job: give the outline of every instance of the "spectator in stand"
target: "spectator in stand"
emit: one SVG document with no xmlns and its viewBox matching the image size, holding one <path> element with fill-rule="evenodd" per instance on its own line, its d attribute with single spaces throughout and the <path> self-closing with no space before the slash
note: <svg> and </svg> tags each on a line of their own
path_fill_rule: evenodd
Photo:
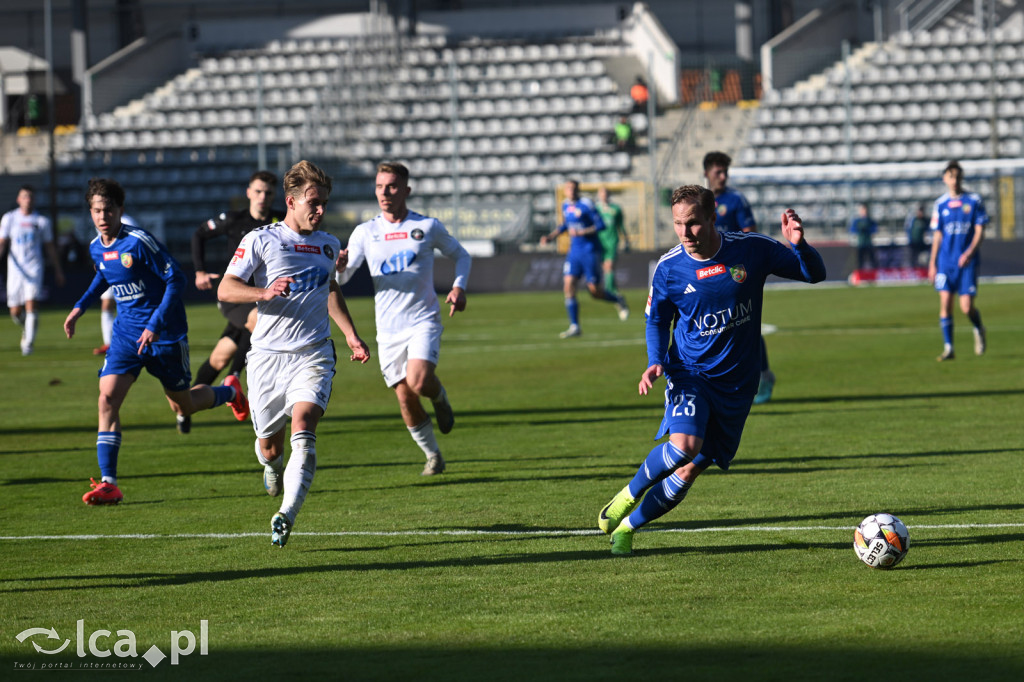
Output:
<svg viewBox="0 0 1024 682">
<path fill-rule="evenodd" d="M 905 228 L 908 241 L 909 263 L 910 267 L 921 267 L 922 254 L 928 252 L 929 246 L 924 239 L 929 230 L 929 219 L 923 204 L 919 204 L 914 211 L 909 214 L 905 223 Z"/>
<path fill-rule="evenodd" d="M 858 266 L 860 270 L 877 268 L 877 259 L 872 239 L 878 228 L 877 224 L 870 216 L 867 204 L 862 203 L 857 206 L 858 215 L 851 221 L 849 230 L 856 238 L 856 242 Z"/>
<path fill-rule="evenodd" d="M 629 152 L 633 150 L 635 142 L 634 138 L 633 129 L 628 116 L 620 116 L 619 120 L 614 126 L 614 136 L 616 149 Z"/>
<path fill-rule="evenodd" d="M 646 83 L 642 76 L 637 76 L 634 84 L 630 90 L 630 96 L 633 102 L 633 113 L 646 113 L 649 99 L 649 91 Z"/>
</svg>

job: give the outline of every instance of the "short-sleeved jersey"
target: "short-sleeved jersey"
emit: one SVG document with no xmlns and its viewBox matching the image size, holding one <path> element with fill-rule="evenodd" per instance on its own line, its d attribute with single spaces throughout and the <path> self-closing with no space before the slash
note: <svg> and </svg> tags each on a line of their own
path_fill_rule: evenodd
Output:
<svg viewBox="0 0 1024 682">
<path fill-rule="evenodd" d="M 564 200 L 561 208 L 563 221 L 558 229 L 559 233 L 572 229 L 585 229 L 595 226 L 599 232 L 605 229 L 605 225 L 600 215 L 591 200 L 586 198 L 580 198 L 574 201 Z M 570 243 L 570 252 L 602 253 L 602 249 L 598 233 L 588 234 L 589 235 L 572 236 Z"/>
<path fill-rule="evenodd" d="M 941 231 L 942 238 L 937 257 L 937 269 L 941 271 L 957 267 L 959 257 L 967 250 L 973 239 L 975 225 L 986 225 L 989 221 L 982 199 L 978 194 L 965 192 L 954 198 L 948 193 L 943 194 L 935 203 L 932 214 L 930 228 L 934 232 Z M 974 259 L 978 259 L 978 253 L 974 253 Z"/>
<path fill-rule="evenodd" d="M 43 244 L 53 240 L 52 226 L 49 219 L 35 212 L 26 215 L 18 208 L 4 214 L 0 221 L 0 239 L 8 239 L 8 268 L 27 280 L 36 281 L 41 279 L 44 267 L 43 254 Z"/>
<path fill-rule="evenodd" d="M 699 260 L 686 253 L 682 246 L 674 247 L 659 260 L 654 273 L 646 312 L 647 322 L 648 365 L 661 364 L 669 376 L 679 372 L 689 372 L 710 380 L 727 392 L 755 394 L 758 385 L 761 359 L 760 355 L 761 319 L 764 283 L 770 274 L 807 282 L 824 280 L 825 268 L 819 253 L 806 243 L 792 249 L 767 236 L 756 233 L 724 232 L 719 252 L 707 260 Z M 674 328 L 669 346 L 669 333 Z"/>
<path fill-rule="evenodd" d="M 113 243 L 105 246 L 98 235 L 89 245 L 89 253 L 97 272 L 90 286 L 75 306 L 85 311 L 109 286 L 116 300 L 118 312 L 112 334 L 135 340 L 147 329 L 158 335 L 160 343 L 175 343 L 187 337 L 187 320 L 181 296 L 185 286 L 185 277 L 181 267 L 161 242 L 145 229 L 123 225 Z"/>
<path fill-rule="evenodd" d="M 308 235 L 302 235 L 281 222 L 252 230 L 243 237 L 225 272 L 246 281 L 252 278 L 255 286 L 265 288 L 281 277 L 293 277 L 289 295 L 257 303 L 257 324 L 251 338 L 252 348 L 261 351 L 296 353 L 321 343 L 331 336 L 328 308 L 330 278 L 340 246 L 339 240 L 327 232 L 315 231 Z"/>
<path fill-rule="evenodd" d="M 466 288 L 471 266 L 471 256 L 438 220 L 410 211 L 400 223 L 389 223 L 381 214 L 355 228 L 348 242 L 348 266 L 338 277 L 339 284 L 347 282 L 362 263 L 366 261 L 375 289 L 375 319 L 378 332 L 388 333 L 403 330 L 424 322 L 441 322 L 440 307 L 434 285 L 434 250 L 455 261 L 455 279 L 451 287 Z"/>
<path fill-rule="evenodd" d="M 274 217 L 263 219 L 254 218 L 247 209 L 226 212 L 208 220 L 196 229 L 191 239 L 191 252 L 195 271 L 207 271 L 207 267 L 205 255 L 205 243 L 211 239 L 223 236 L 227 237 L 227 245 L 230 253 L 234 253 L 245 234 L 256 228 L 277 222 L 278 218 Z"/>
<path fill-rule="evenodd" d="M 715 196 L 716 210 L 715 228 L 725 232 L 752 230 L 756 230 L 756 223 L 749 203 L 743 194 L 729 187 L 725 187 L 722 193 Z"/>
</svg>

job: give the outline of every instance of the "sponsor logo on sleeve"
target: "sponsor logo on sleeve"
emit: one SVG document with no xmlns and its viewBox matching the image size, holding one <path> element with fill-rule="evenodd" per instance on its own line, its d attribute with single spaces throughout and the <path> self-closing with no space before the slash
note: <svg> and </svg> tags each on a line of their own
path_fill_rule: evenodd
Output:
<svg viewBox="0 0 1024 682">
<path fill-rule="evenodd" d="M 235 250 L 231 263 L 233 265 L 243 258 L 245 253 L 245 249 L 240 247 Z"/>
</svg>

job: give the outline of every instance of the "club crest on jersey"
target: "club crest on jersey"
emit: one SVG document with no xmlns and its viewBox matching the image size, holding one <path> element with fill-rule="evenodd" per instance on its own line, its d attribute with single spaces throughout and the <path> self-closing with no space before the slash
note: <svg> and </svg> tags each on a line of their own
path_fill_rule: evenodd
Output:
<svg viewBox="0 0 1024 682">
<path fill-rule="evenodd" d="M 417 228 L 412 231 L 411 235 L 412 239 L 418 241 L 422 241 L 424 237 L 424 233 L 422 229 Z"/>
<path fill-rule="evenodd" d="M 732 279 L 738 283 L 744 282 L 747 276 L 747 273 L 744 266 L 742 265 L 733 266 L 729 268 L 730 276 L 731 274 Z"/>
<path fill-rule="evenodd" d="M 970 205 L 964 204 L 962 208 L 963 212 L 966 214 L 970 213 L 971 209 Z"/>
<path fill-rule="evenodd" d="M 111 251 L 109 252 L 103 252 L 103 260 L 106 261 L 117 260 L 119 257 L 119 251 Z"/>
<path fill-rule="evenodd" d="M 405 239 L 408 237 L 408 233 L 403 231 L 404 232 L 396 232 L 388 233 L 384 236 L 386 241 L 390 241 L 400 239 Z"/>
<path fill-rule="evenodd" d="M 696 270 L 697 279 L 702 280 L 709 277 L 720 275 L 726 273 L 726 267 L 722 264 L 718 264 Z"/>
<path fill-rule="evenodd" d="M 295 247 L 295 251 L 301 253 L 307 253 L 320 255 L 321 249 L 318 245 L 296 244 Z"/>
<path fill-rule="evenodd" d="M 718 204 L 716 207 L 716 211 L 720 216 L 724 216 L 727 214 L 728 208 L 725 204 Z"/>
<path fill-rule="evenodd" d="M 124 253 L 120 255 L 120 261 L 123 267 L 129 270 L 132 266 L 133 261 L 131 253 Z"/>
</svg>

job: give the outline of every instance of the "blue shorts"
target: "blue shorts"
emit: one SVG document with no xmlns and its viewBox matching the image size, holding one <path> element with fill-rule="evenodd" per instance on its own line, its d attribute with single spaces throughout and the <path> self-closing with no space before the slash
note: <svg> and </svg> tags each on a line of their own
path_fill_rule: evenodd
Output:
<svg viewBox="0 0 1024 682">
<path fill-rule="evenodd" d="M 191 383 L 190 358 L 187 338 L 172 342 L 159 342 L 152 344 L 140 355 L 137 351 L 137 344 L 133 341 L 124 340 L 122 335 L 114 334 L 103 365 L 98 376 L 130 374 L 137 379 L 143 368 L 159 380 L 164 388 L 169 391 L 176 391 L 188 389 Z"/>
<path fill-rule="evenodd" d="M 962 268 L 955 265 L 937 271 L 934 284 L 936 291 L 946 291 L 963 295 L 975 296 L 977 292 L 977 284 L 979 265 L 977 258 L 974 258 Z"/>
<path fill-rule="evenodd" d="M 584 278 L 586 282 L 596 284 L 602 281 L 602 274 L 601 253 L 593 251 L 574 251 L 570 250 L 563 265 L 563 275 L 579 278 Z"/>
<path fill-rule="evenodd" d="M 753 401 L 753 394 L 727 394 L 717 389 L 707 380 L 697 376 L 685 375 L 667 378 L 665 413 L 655 439 L 659 439 L 668 434 L 678 433 L 696 436 L 704 440 L 700 453 L 694 459 L 694 463 L 704 468 L 712 462 L 723 469 L 728 469 L 739 445 L 744 425 Z"/>
</svg>

